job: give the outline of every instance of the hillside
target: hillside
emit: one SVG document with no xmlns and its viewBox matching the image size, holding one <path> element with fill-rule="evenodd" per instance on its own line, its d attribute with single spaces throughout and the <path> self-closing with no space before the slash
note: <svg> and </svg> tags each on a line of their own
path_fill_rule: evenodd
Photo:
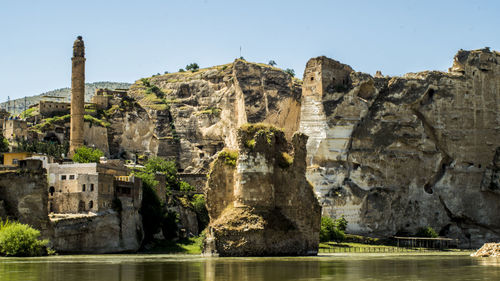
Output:
<svg viewBox="0 0 500 281">
<path fill-rule="evenodd" d="M 26 107 L 37 103 L 43 99 L 50 99 L 56 101 L 69 101 L 71 88 L 67 87 L 50 91 L 26 98 Z M 85 86 L 85 100 L 89 102 L 96 89 L 100 88 L 117 89 L 128 89 L 131 84 L 122 82 L 113 82 L 106 81 L 102 82 L 86 83 Z M 25 103 L 24 98 L 18 98 L 10 101 L 10 112 L 13 114 L 17 114 L 21 113 L 24 109 Z M 0 103 L 0 108 L 7 109 L 7 102 L 2 102 L 4 103 Z M 47 96 L 56 97 L 62 97 L 60 98 L 47 98 Z"/>
</svg>

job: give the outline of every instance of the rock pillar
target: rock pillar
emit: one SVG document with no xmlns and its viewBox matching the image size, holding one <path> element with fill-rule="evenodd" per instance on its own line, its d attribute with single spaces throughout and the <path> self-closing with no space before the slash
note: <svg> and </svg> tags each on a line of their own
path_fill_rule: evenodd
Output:
<svg viewBox="0 0 500 281">
<path fill-rule="evenodd" d="M 84 43 L 81 36 L 78 36 L 73 45 L 72 70 L 71 93 L 71 120 L 70 141 L 69 156 L 74 155 L 75 150 L 83 145 L 84 135 L 83 137 L 84 127 L 84 107 L 85 85 L 85 58 Z"/>
</svg>

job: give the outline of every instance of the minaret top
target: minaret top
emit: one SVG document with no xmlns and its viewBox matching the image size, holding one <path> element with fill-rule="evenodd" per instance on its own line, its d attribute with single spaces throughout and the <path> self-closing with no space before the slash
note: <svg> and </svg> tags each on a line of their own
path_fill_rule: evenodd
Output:
<svg viewBox="0 0 500 281">
<path fill-rule="evenodd" d="M 84 43 L 82 39 L 82 36 L 78 36 L 74 43 L 73 48 L 73 57 L 84 57 L 85 53 L 84 48 Z"/>
</svg>

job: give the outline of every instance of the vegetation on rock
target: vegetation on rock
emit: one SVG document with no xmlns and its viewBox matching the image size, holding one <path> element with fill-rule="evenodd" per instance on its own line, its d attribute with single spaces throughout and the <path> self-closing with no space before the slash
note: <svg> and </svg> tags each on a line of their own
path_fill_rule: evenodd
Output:
<svg viewBox="0 0 500 281">
<path fill-rule="evenodd" d="M 238 157 L 238 152 L 234 150 L 225 149 L 218 153 L 218 155 L 219 159 L 223 159 L 225 164 L 229 166 L 236 166 L 236 162 Z"/>
<path fill-rule="evenodd" d="M 291 76 L 294 77 L 295 75 L 295 71 L 292 69 L 288 68 L 283 71 L 285 72 Z"/>
<path fill-rule="evenodd" d="M 74 155 L 72 159 L 74 162 L 81 163 L 98 163 L 100 159 L 100 157 L 104 157 L 104 153 L 100 150 L 96 148 L 91 148 L 84 146 L 82 146 L 76 150 Z"/>
<path fill-rule="evenodd" d="M 36 139 L 32 140 L 20 140 L 17 144 L 17 150 L 19 151 L 36 153 L 41 154 L 45 154 L 53 157 L 57 159 L 62 159 L 62 155 L 67 155 L 69 148 L 69 142 L 65 141 L 64 143 L 60 144 L 50 141 L 39 141 Z"/>
<path fill-rule="evenodd" d="M 40 232 L 25 224 L 22 224 L 18 222 L 2 221 L 0 219 L 0 254 L 7 256 L 39 256 L 46 255 L 52 251 L 47 248 L 48 240 L 39 240 Z"/>
</svg>

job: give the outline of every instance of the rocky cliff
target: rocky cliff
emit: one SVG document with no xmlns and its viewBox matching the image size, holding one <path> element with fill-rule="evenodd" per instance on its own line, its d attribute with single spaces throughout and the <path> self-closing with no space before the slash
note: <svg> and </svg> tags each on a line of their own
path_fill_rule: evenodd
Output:
<svg viewBox="0 0 500 281">
<path fill-rule="evenodd" d="M 305 178 L 306 165 L 305 161 L 307 136 L 299 133 L 293 135 L 291 145 L 287 142 L 284 132 L 268 125 L 253 124 L 243 126 L 238 132 L 238 151 L 223 150 L 212 164 L 205 192 L 207 207 L 211 221 L 208 229 L 203 253 L 207 255 L 234 256 L 291 255 L 307 255 L 316 254 L 318 250 L 319 238 L 320 214 L 321 210 L 312 188 Z"/>
<path fill-rule="evenodd" d="M 225 146 L 234 148 L 237 144 L 236 129 L 244 123 L 266 122 L 282 128 L 289 139 L 298 128 L 300 113 L 300 82 L 281 70 L 267 65 L 247 62 L 243 60 L 237 60 L 233 63 L 199 70 L 161 75 L 139 80 L 130 87 L 129 94 L 133 101 L 116 106 L 110 113 L 108 136 L 111 156 L 125 156 L 131 158 L 134 153 L 139 156 L 155 155 L 177 160 L 182 171 L 194 173 L 205 172 L 213 156 Z"/>
<path fill-rule="evenodd" d="M 442 235 L 459 238 L 476 246 L 486 241 L 500 238 L 499 148 L 500 143 L 500 54 L 486 49 L 472 51 L 459 51 L 449 72 L 428 71 L 408 74 L 402 77 L 381 77 L 355 72 L 348 66 L 324 57 L 313 58 L 306 65 L 302 95 L 300 131 L 311 136 L 307 144 L 308 177 L 320 198 L 324 214 L 334 217 L 344 215 L 349 222 L 348 231 L 354 233 L 387 236 L 404 233 L 414 233 L 419 227 L 432 226 Z"/>
<path fill-rule="evenodd" d="M 136 252 L 139 248 L 142 242 L 144 236 L 142 228 L 142 221 L 137 209 L 131 206 L 123 208 L 120 212 L 109 211 L 97 214 L 81 215 L 66 215 L 66 217 L 57 217 L 50 219 L 54 230 L 54 234 L 50 239 L 52 246 L 57 252 L 64 253 L 90 253 L 95 254 L 125 252 Z"/>
</svg>

